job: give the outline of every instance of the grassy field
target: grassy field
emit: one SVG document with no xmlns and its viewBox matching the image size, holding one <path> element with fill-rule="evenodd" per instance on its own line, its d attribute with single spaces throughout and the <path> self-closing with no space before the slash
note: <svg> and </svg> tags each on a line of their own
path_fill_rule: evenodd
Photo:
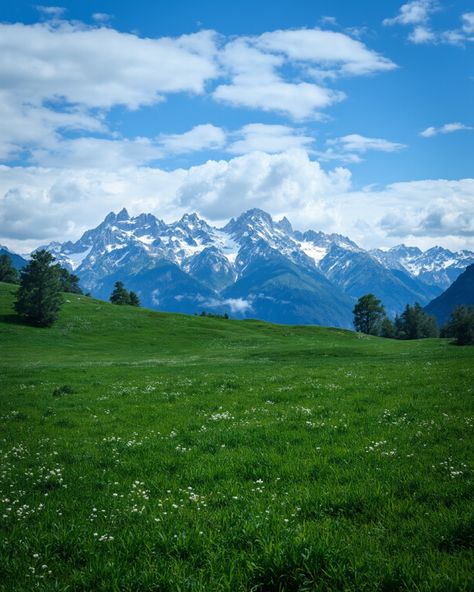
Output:
<svg viewBox="0 0 474 592">
<path fill-rule="evenodd" d="M 403 342 L 368 337 L 336 329 L 278 326 L 255 321 L 233 321 L 166 314 L 119 306 L 69 294 L 58 324 L 47 330 L 20 325 L 13 312 L 14 288 L 0 283 L 1 406 L 0 411 L 0 589 L 9 592 L 36 590 L 79 591 L 330 591 L 473 591 L 474 585 L 473 427 L 474 347 L 456 347 L 443 340 Z"/>
</svg>

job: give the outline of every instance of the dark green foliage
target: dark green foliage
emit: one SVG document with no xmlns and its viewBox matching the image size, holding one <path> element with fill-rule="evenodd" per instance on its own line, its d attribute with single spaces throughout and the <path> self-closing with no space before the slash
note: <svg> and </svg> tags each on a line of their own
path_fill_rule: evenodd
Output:
<svg viewBox="0 0 474 592">
<path fill-rule="evenodd" d="M 354 319 L 353 322 L 357 331 L 368 334 L 374 335 L 378 335 L 381 329 L 381 325 L 385 316 L 385 311 L 381 301 L 372 294 L 370 293 L 360 297 L 353 310 Z"/>
<path fill-rule="evenodd" d="M 413 306 L 407 305 L 403 313 L 395 319 L 395 323 L 396 335 L 398 339 L 419 339 L 439 336 L 439 332 L 435 318 L 427 314 L 418 302 Z"/>
<path fill-rule="evenodd" d="M 140 300 L 137 294 L 133 291 L 128 292 L 125 288 L 123 282 L 117 281 L 115 284 L 114 289 L 110 297 L 110 302 L 114 304 L 121 305 L 129 305 L 133 306 L 140 307 Z"/>
<path fill-rule="evenodd" d="M 214 313 L 203 311 L 202 311 L 199 316 L 204 317 L 212 318 L 225 319 L 229 319 L 229 315 L 227 313 L 221 314 Z"/>
<path fill-rule="evenodd" d="M 8 283 L 18 283 L 18 275 L 17 270 L 13 267 L 10 255 L 5 254 L 1 254 L 0 257 L 0 281 Z"/>
<path fill-rule="evenodd" d="M 394 324 L 392 322 L 388 317 L 384 317 L 380 327 L 380 336 L 386 338 L 394 338 L 396 337 L 396 333 Z"/>
<path fill-rule="evenodd" d="M 115 284 L 114 289 L 110 297 L 110 303 L 118 305 L 127 305 L 130 303 L 129 292 L 125 288 L 123 282 L 117 281 Z"/>
<path fill-rule="evenodd" d="M 34 253 L 29 263 L 21 272 L 20 286 L 15 304 L 15 310 L 30 323 L 39 326 L 47 327 L 52 325 L 58 317 L 63 300 L 60 279 L 57 268 L 54 264 L 54 257 L 47 251 L 43 249 Z"/>
<path fill-rule="evenodd" d="M 452 313 L 448 322 L 442 330 L 442 337 L 452 337 L 458 345 L 465 345 L 474 344 L 474 306 L 458 306 Z"/>
<path fill-rule="evenodd" d="M 81 294 L 83 293 L 79 285 L 79 277 L 76 275 L 71 273 L 67 270 L 57 265 L 57 270 L 59 275 L 61 287 L 61 291 L 63 292 Z"/>
<path fill-rule="evenodd" d="M 134 291 L 130 291 L 129 294 L 129 303 L 131 306 L 135 306 L 139 307 L 140 305 L 140 301 L 138 296 Z"/>
</svg>

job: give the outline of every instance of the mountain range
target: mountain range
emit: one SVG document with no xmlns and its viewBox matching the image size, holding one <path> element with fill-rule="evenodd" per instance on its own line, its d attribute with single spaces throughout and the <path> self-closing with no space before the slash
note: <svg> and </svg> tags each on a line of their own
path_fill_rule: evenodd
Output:
<svg viewBox="0 0 474 592">
<path fill-rule="evenodd" d="M 303 232 L 294 230 L 286 218 L 275 222 L 268 213 L 258 209 L 252 209 L 231 220 L 222 228 L 213 227 L 196 214 L 186 214 L 178 221 L 167 224 L 150 213 L 131 217 L 125 208 L 116 214 L 112 212 L 96 228 L 86 231 L 77 242 L 51 243 L 46 247 L 62 265 L 79 276 L 83 288 L 99 298 L 108 299 L 116 280 L 122 280 L 127 288 L 136 292 L 144 306 L 165 311 L 192 313 L 204 310 L 221 314 L 226 312 L 235 318 L 258 318 L 272 322 L 302 324 L 318 324 L 352 328 L 352 309 L 357 298 L 370 291 L 381 299 L 390 317 L 402 311 L 406 304 L 418 301 L 423 306 L 442 293 L 474 260 L 474 253 L 469 251 L 453 252 L 437 246 L 424 252 L 417 248 L 400 245 L 387 250 L 366 251 L 345 236 L 310 230 Z"/>
</svg>

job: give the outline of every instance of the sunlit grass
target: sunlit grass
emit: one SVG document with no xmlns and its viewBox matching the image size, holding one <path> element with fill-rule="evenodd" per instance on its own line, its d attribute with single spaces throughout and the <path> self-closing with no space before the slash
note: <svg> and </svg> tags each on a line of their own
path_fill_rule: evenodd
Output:
<svg viewBox="0 0 474 592">
<path fill-rule="evenodd" d="M 361 337 L 349 332 L 319 328 L 274 326 L 252 320 L 240 322 L 162 314 L 112 305 L 69 294 L 59 323 L 49 330 L 18 325 L 12 311 L 13 287 L 1 285 L 0 323 L 2 355 L 0 427 L 0 590 L 184 591 L 371 590 L 469 591 L 473 589 L 473 440 L 474 348 L 450 346 L 445 340 L 403 342 Z"/>
</svg>

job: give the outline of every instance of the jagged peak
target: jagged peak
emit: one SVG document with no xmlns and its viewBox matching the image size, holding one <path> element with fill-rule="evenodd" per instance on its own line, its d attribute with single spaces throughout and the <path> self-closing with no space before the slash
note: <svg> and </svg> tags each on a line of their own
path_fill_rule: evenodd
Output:
<svg viewBox="0 0 474 592">
<path fill-rule="evenodd" d="M 129 214 L 126 208 L 124 206 L 117 215 L 116 218 L 117 221 L 120 221 L 129 220 L 130 218 Z"/>
<path fill-rule="evenodd" d="M 285 215 L 281 220 L 276 223 L 276 226 L 281 230 L 290 235 L 293 235 L 293 228 L 289 220 L 288 220 Z"/>
</svg>

